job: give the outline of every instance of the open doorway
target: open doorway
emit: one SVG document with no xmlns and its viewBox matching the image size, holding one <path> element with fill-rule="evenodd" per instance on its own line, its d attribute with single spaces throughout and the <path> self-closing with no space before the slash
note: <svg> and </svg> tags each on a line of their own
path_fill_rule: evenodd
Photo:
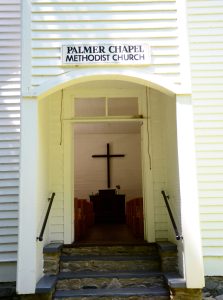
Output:
<svg viewBox="0 0 223 300">
<path fill-rule="evenodd" d="M 84 242 L 103 243 L 129 243 L 142 242 L 144 237 L 143 205 L 141 151 L 141 131 L 142 121 L 138 120 L 128 120 L 128 116 L 133 115 L 138 115 L 138 98 L 122 98 L 117 98 L 107 99 L 99 98 L 77 99 L 75 105 L 76 116 L 82 118 L 87 117 L 88 121 L 77 123 L 74 126 L 74 166 L 75 170 L 74 179 L 75 201 L 75 231 L 76 241 Z M 103 116 L 104 112 L 107 116 L 108 120 L 95 119 L 93 118 Z M 133 206 L 135 206 L 135 216 L 130 216 L 133 212 Z M 134 225 L 132 222 L 131 217 L 134 218 Z M 80 217 L 85 209 L 84 216 Z M 80 221 L 82 217 L 86 220 Z"/>
</svg>

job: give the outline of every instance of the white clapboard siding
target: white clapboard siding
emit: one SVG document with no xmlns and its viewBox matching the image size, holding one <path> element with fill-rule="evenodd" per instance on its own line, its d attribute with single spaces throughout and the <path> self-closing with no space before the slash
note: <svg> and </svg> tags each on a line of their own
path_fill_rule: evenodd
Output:
<svg viewBox="0 0 223 300">
<path fill-rule="evenodd" d="M 64 219 L 63 184 L 63 148 L 60 144 L 61 122 L 60 124 L 61 101 L 61 92 L 54 94 L 49 98 L 49 127 L 49 138 L 50 136 L 49 145 L 49 160 L 50 180 L 49 184 L 50 186 L 50 190 L 55 192 L 56 196 L 53 204 L 50 216 L 49 226 L 49 230 L 50 234 L 49 238 L 51 241 L 58 240 L 64 241 Z"/>
<path fill-rule="evenodd" d="M 19 161 L 20 131 L 19 127 L 20 109 L 19 102 L 20 104 L 20 0 L 0 0 L 0 271 L 1 269 L 1 262 L 9 263 L 9 270 L 11 270 L 11 263 L 16 261 L 17 253 L 18 215 L 19 171 Z M 15 279 L 16 275 L 16 271 L 14 268 L 14 274 L 11 274 L 10 280 Z M 0 280 L 5 280 L 5 275 L 0 272 Z"/>
<path fill-rule="evenodd" d="M 188 22 L 190 42 L 190 49 L 192 77 L 192 84 L 194 111 L 197 157 L 197 164 L 200 207 L 200 213 L 205 271 L 207 275 L 213 274 L 213 268 L 219 269 L 217 265 L 216 257 L 223 256 L 222 246 L 223 244 L 223 237 L 222 233 L 223 225 L 223 220 L 222 216 L 223 208 L 222 204 L 223 192 L 222 182 L 223 178 L 223 94 L 222 81 L 223 75 L 223 2 L 219 0 L 208 1 L 206 0 L 188 0 Z"/>
<path fill-rule="evenodd" d="M 91 1 L 51 1 L 33 0 L 31 8 L 32 12 L 32 24 L 31 28 L 32 48 L 32 86 L 35 87 L 55 76 L 68 72 L 73 67 L 61 66 L 61 46 L 65 44 L 74 43 L 93 43 L 127 42 L 142 41 L 147 42 L 151 45 L 152 65 L 144 68 L 149 72 L 158 75 L 163 75 L 174 83 L 179 83 L 180 79 L 179 58 L 176 1 L 150 1 L 146 0 L 140 1 L 135 0 L 123 1 Z"/>
<path fill-rule="evenodd" d="M 1 238 L 4 236 L 12 236 L 10 235 L 14 236 L 16 234 L 17 236 L 17 228 L 15 227 L 10 227 L 6 228 L 0 228 L 0 232 Z"/>
</svg>

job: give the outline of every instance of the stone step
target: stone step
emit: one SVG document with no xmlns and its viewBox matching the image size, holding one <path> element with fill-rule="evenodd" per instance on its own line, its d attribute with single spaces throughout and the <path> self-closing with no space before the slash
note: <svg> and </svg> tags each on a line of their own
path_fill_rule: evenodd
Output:
<svg viewBox="0 0 223 300">
<path fill-rule="evenodd" d="M 136 300 L 150 300 L 154 299 L 159 300 L 165 300 L 169 299 L 169 293 L 167 289 L 161 287 L 157 287 L 145 288 L 139 287 L 141 288 L 125 288 L 103 289 L 92 289 L 72 290 L 68 290 L 56 291 L 54 295 L 54 300 L 62 300 L 60 299 L 67 300 L 65 299 L 73 300 L 71 299 L 78 300 L 84 300 L 88 299 L 93 300 L 108 300 L 106 299 L 117 300 L 127 299 Z"/>
<path fill-rule="evenodd" d="M 149 244 L 147 245 L 92 246 L 72 247 L 63 247 L 60 259 L 60 272 L 57 278 L 56 291 L 54 295 L 54 300 L 88 300 L 125 300 L 150 300 L 154 299 L 159 300 L 165 300 L 169 299 L 169 292 L 166 286 L 166 282 L 163 275 L 160 271 L 160 259 L 156 244 Z"/>
<path fill-rule="evenodd" d="M 134 255 L 132 256 L 141 255 L 153 255 L 157 253 L 157 245 L 152 243 L 151 244 L 143 245 L 130 245 L 108 246 L 93 246 L 71 247 L 64 247 L 62 251 L 62 255 L 72 256 L 77 255 L 110 255 L 125 256 L 123 255 L 129 256 Z"/>
<path fill-rule="evenodd" d="M 164 276 L 163 272 L 157 271 L 136 271 L 132 272 L 128 271 L 124 272 L 95 272 L 84 271 L 80 272 L 60 272 L 57 276 L 58 279 L 80 278 L 84 278 L 89 277 L 93 278 L 108 277 L 108 278 L 115 277 L 126 278 L 137 277 L 156 276 Z M 176 275 L 174 272 L 174 275 L 170 274 L 169 275 L 169 276 L 173 275 L 172 276 Z"/>
<path fill-rule="evenodd" d="M 81 272 L 77 273 L 69 272 L 63 272 L 59 274 L 57 283 L 56 288 L 58 290 L 67 290 L 90 289 L 88 288 L 97 289 L 119 288 L 140 287 L 144 288 L 153 287 L 165 287 L 165 282 L 161 272 L 145 272 L 139 271 L 137 272 Z"/>
<path fill-rule="evenodd" d="M 69 272 L 92 271 L 99 271 L 103 272 L 122 271 L 160 271 L 160 262 L 159 257 L 155 255 L 151 256 L 130 256 L 132 257 L 124 256 L 95 256 L 87 255 L 85 256 L 61 256 L 60 269 L 61 272 Z"/>
<path fill-rule="evenodd" d="M 80 255 L 66 256 L 62 255 L 60 259 L 62 262 L 77 261 L 86 261 L 90 260 L 101 261 L 107 261 L 105 260 L 114 261 L 125 261 L 148 260 L 155 260 L 159 261 L 159 256 L 155 254 L 156 255 L 150 255 L 142 256 L 144 255 L 130 256 L 124 256 L 118 255 L 120 256 L 112 255 L 102 255 L 98 256 L 92 255 L 86 255 L 84 256 Z"/>
</svg>

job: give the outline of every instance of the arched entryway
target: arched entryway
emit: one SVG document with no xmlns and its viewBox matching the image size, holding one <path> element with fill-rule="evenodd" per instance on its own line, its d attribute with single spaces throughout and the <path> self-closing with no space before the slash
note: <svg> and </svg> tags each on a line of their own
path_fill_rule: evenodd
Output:
<svg viewBox="0 0 223 300">
<path fill-rule="evenodd" d="M 50 180 L 48 184 L 46 174 L 49 170 L 47 159 L 49 144 L 45 131 L 48 119 L 58 116 L 55 130 L 58 154 L 62 159 L 58 161 L 63 180 L 63 186 L 59 193 L 64 205 L 58 207 L 57 213 L 62 210 L 63 214 L 55 217 L 63 223 L 51 225 L 62 231 L 60 236 L 65 244 L 73 243 L 74 235 L 73 205 L 74 191 L 73 142 L 73 106 L 71 90 L 81 83 L 93 81 L 111 80 L 132 83 L 139 85 L 143 88 L 147 100 L 152 95 L 148 92 L 154 93 L 154 103 L 154 115 L 159 116 L 160 123 L 168 132 L 168 136 L 157 134 L 153 130 L 153 136 L 158 137 L 153 141 L 159 141 L 160 137 L 167 147 L 169 157 L 178 158 L 178 165 L 171 164 L 171 158 L 168 162 L 172 175 L 167 182 L 176 182 L 174 176 L 178 174 L 177 179 L 179 184 L 172 189 L 178 190 L 177 206 L 180 217 L 184 239 L 183 243 L 179 244 L 180 253 L 184 254 L 183 269 L 187 282 L 187 287 L 200 287 L 203 283 L 202 258 L 200 250 L 200 238 L 195 169 L 192 114 L 190 95 L 180 94 L 179 87 L 163 83 L 162 79 L 145 73 L 139 70 L 122 70 L 118 68 L 100 70 L 94 68 L 90 69 L 76 70 L 61 76 L 33 90 L 29 96 L 23 100 L 22 108 L 23 112 L 22 118 L 21 175 L 20 210 L 19 239 L 18 274 L 17 288 L 20 293 L 34 292 L 36 280 L 41 276 L 41 268 L 35 263 L 42 260 L 42 247 L 35 239 L 43 209 L 40 201 L 49 191 L 49 186 L 54 186 Z M 147 121 L 143 133 L 146 137 L 143 148 L 145 152 L 143 163 L 145 167 L 144 182 L 144 192 L 151 201 L 145 201 L 146 229 L 145 239 L 150 242 L 156 240 L 156 227 L 158 223 L 155 217 L 154 195 L 151 195 L 151 191 L 160 193 L 152 180 L 156 176 L 160 178 L 156 173 L 152 174 L 151 161 L 152 153 L 154 157 L 158 152 L 152 152 L 150 135 L 151 129 Z M 165 119 L 167 123 L 164 123 L 159 108 L 155 105 L 158 101 L 163 104 L 167 104 L 165 111 Z M 143 102 L 146 120 L 150 120 L 148 100 Z M 28 277 L 29 281 L 24 292 L 22 285 L 23 280 Z M 45 238 L 47 242 L 53 237 L 57 239 L 58 235 L 49 235 Z M 167 140 L 169 136 L 171 140 L 175 134 L 175 144 Z M 63 106 L 63 101 L 68 96 L 68 105 Z M 56 102 L 60 108 L 59 115 L 56 111 Z M 54 113 L 50 112 L 50 106 L 55 108 Z M 198 271 L 195 276 L 193 271 L 195 266 Z M 157 164 L 164 161 L 157 157 Z M 31 258 L 27 260 L 27 249 Z M 193 219 L 193 224 L 187 221 Z M 175 133 L 171 124 L 175 126 Z M 27 222 L 31 225 L 27 229 Z M 158 229 L 162 232 L 162 225 Z M 52 133 L 49 138 L 54 138 Z M 157 148 L 161 148 L 158 142 Z M 30 211 L 27 217 L 26 211 Z M 175 170 L 171 169 L 173 165 Z"/>
<path fill-rule="evenodd" d="M 153 83 L 149 86 L 142 84 L 138 84 L 138 82 L 145 83 L 141 79 L 134 83 L 133 77 L 126 77 L 126 75 L 115 77 L 112 75 L 102 77 L 98 74 L 92 78 L 90 77 L 83 83 L 78 83 L 64 90 L 63 95 L 63 99 L 70 99 L 70 104 L 64 109 L 67 114 L 64 118 L 63 135 L 66 154 L 64 155 L 64 159 L 68 161 L 63 164 L 69 168 L 64 170 L 65 178 L 74 178 L 74 176 L 71 166 L 74 164 L 71 157 L 73 152 L 72 136 L 73 124 L 80 122 L 80 119 L 74 117 L 74 113 L 73 111 L 75 94 L 81 84 L 84 92 L 93 90 L 95 84 L 102 87 L 96 91 L 101 98 L 109 90 L 103 89 L 105 82 L 113 82 L 113 88 L 123 92 L 125 89 L 122 85 L 126 85 L 126 89 L 134 96 L 134 91 L 140 99 L 140 112 L 134 116 L 129 116 L 139 122 L 141 114 L 143 127 L 141 129 L 143 140 L 142 150 L 143 152 L 142 160 L 143 172 L 143 191 L 145 218 L 145 240 L 153 243 L 156 239 L 156 232 L 160 240 L 164 240 L 168 238 L 167 221 L 166 217 L 161 226 L 157 225 L 160 223 L 158 219 L 162 219 L 166 212 L 162 212 L 155 221 L 155 216 L 154 211 L 159 212 L 159 206 L 163 206 L 163 203 L 156 207 L 154 207 L 153 198 L 153 179 L 151 163 L 151 141 L 149 141 L 150 121 L 150 115 L 148 119 L 147 117 L 150 113 L 151 108 L 148 100 L 151 95 L 154 102 L 154 111 L 156 115 L 156 120 L 154 117 L 154 133 L 155 131 L 155 124 L 157 123 L 161 124 L 163 121 L 162 116 L 163 112 L 160 114 L 155 106 L 155 99 L 168 97 L 172 98 L 174 108 L 175 106 L 175 94 L 162 88 L 158 91 L 157 86 Z M 64 237 L 67 243 L 71 243 L 74 239 L 74 224 L 72 223 L 73 211 L 72 200 L 70 204 L 69 202 L 64 202 L 65 210 L 70 213 L 70 218 L 65 217 L 67 225 L 65 225 Z M 70 180 L 65 179 L 64 183 L 65 199 L 73 199 L 75 194 L 70 195 L 70 191 L 73 190 L 73 184 Z M 156 197 L 160 198 L 160 190 L 165 187 L 163 179 L 160 186 L 161 187 L 156 189 Z M 163 134 L 162 129 L 158 129 L 158 134 L 156 131 L 155 135 L 161 137 Z M 156 158 L 157 162 L 163 162 L 164 158 L 160 156 Z M 161 165 L 160 165 L 155 173 L 159 172 L 159 169 L 163 169 Z M 162 111 L 161 102 L 165 100 L 163 99 L 157 102 L 159 103 Z M 101 80 L 107 77 L 111 79 Z M 105 120 L 109 120 L 109 116 L 107 116 Z M 87 88 L 90 83 L 91 89 Z M 156 89 L 150 87 L 152 86 L 156 86 Z M 117 96 L 120 93 L 116 91 Z M 100 122 L 104 121 L 99 118 Z M 166 93 L 162 93 L 164 89 Z M 76 96 L 80 98 L 80 94 Z M 98 121 L 97 117 L 94 121 Z M 160 151 L 154 151 L 157 153 Z M 157 193 L 159 189 L 159 194 Z"/>
<path fill-rule="evenodd" d="M 174 171 L 172 173 L 176 182 L 172 183 L 171 178 L 168 179 L 173 191 L 178 181 L 178 174 L 175 174 L 178 167 L 176 143 L 176 106 L 175 95 L 170 96 L 151 88 L 141 85 L 120 81 L 106 81 L 92 81 L 81 85 L 77 85 L 64 90 L 63 95 L 63 104 L 64 110 L 67 115 L 63 115 L 64 120 L 64 131 L 63 135 L 65 152 L 70 148 L 70 152 L 64 155 L 65 166 L 72 166 L 73 152 L 73 125 L 78 123 L 78 126 L 91 123 L 97 124 L 105 122 L 112 124 L 119 122 L 126 125 L 129 122 L 137 124 L 141 123 L 139 127 L 140 139 L 140 144 L 142 152 L 141 160 L 142 174 L 142 185 L 143 189 L 141 193 L 128 196 L 129 193 L 125 192 L 127 201 L 135 197 L 143 197 L 144 201 L 145 235 L 145 240 L 152 243 L 156 240 L 167 240 L 172 235 L 168 228 L 167 212 L 161 199 L 161 190 L 166 188 L 167 184 L 166 176 L 167 168 L 173 167 Z M 128 103 L 133 98 L 137 99 L 137 106 L 138 110 L 131 115 L 113 115 L 96 116 L 91 118 L 84 116 L 76 116 L 72 109 L 75 105 L 75 97 L 79 100 L 90 102 L 94 101 L 96 94 L 103 103 L 103 96 L 107 95 L 105 103 L 112 99 L 118 98 L 120 104 L 122 96 Z M 64 185 L 68 192 L 74 188 L 69 184 L 68 178 L 73 178 L 76 171 L 69 167 L 70 173 L 64 177 Z M 67 236 L 70 234 L 70 239 L 69 243 L 75 239 L 72 229 L 63 233 Z M 71 199 L 75 197 L 83 198 L 83 194 L 75 194 L 75 186 L 74 193 Z M 85 160 L 89 159 L 88 164 L 92 163 L 90 151 Z M 125 190 L 131 189 L 131 182 L 129 188 L 125 183 L 120 185 L 125 187 Z M 73 206 L 67 202 L 67 196 L 64 206 Z M 103 189 L 108 187 L 102 184 L 98 189 Z M 178 191 L 175 191 L 175 198 L 179 199 Z M 93 193 L 97 192 L 97 187 L 92 187 Z M 168 120 L 167 113 L 169 110 L 170 116 L 171 122 Z M 92 190 L 89 190 L 84 198 L 90 194 L 92 194 Z M 126 173 L 131 172 L 126 168 Z M 178 216 L 180 225 L 180 213 Z M 113 187 L 120 184 L 117 182 Z M 92 173 L 92 178 L 96 178 Z M 100 88 L 106 86 L 107 83 L 107 88 Z M 134 154 L 127 154 L 129 156 Z"/>
</svg>

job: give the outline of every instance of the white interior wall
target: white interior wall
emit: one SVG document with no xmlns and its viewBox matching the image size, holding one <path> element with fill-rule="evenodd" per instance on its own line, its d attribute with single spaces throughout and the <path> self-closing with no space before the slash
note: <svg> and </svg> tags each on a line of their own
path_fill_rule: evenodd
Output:
<svg viewBox="0 0 223 300">
<path fill-rule="evenodd" d="M 168 239 L 168 225 L 167 212 L 162 198 L 161 197 L 161 190 L 165 189 L 166 185 L 166 165 L 165 156 L 164 129 L 165 97 L 160 92 L 150 89 L 149 93 L 151 117 L 151 137 L 152 159 L 153 181 L 154 209 L 155 209 L 155 235 L 157 241 L 166 240 Z"/>
<path fill-rule="evenodd" d="M 52 207 L 49 219 L 49 232 L 51 241 L 62 241 L 63 243 L 64 237 L 64 191 L 63 180 L 64 176 L 63 159 L 63 146 L 61 143 L 61 121 L 60 123 L 61 105 L 62 93 L 60 91 L 50 96 L 49 101 L 49 118 L 50 122 L 49 127 L 49 191 L 57 193 L 56 194 Z"/>
<path fill-rule="evenodd" d="M 176 223 L 180 234 L 182 233 L 181 224 L 181 212 L 180 195 L 179 176 L 178 155 L 177 148 L 177 144 L 176 111 L 176 101 L 175 97 L 165 97 L 164 101 L 165 105 L 164 126 L 164 133 L 165 137 L 164 139 L 165 147 L 166 177 L 166 193 L 170 196 L 169 201 L 170 206 Z M 168 239 L 174 243 L 178 245 L 178 255 L 179 269 L 181 274 L 183 275 L 183 246 L 182 241 L 177 241 L 175 235 L 172 224 L 168 216 L 168 225 L 169 230 Z"/>
<path fill-rule="evenodd" d="M 124 154 L 126 157 L 116 158 L 111 158 L 110 162 L 111 170 L 111 188 L 115 188 L 119 184 L 121 188 L 119 192 L 126 195 L 126 200 L 142 196 L 141 169 L 141 158 L 140 135 L 139 133 L 119 134 L 115 133 L 105 134 L 87 134 L 75 134 L 75 193 L 75 197 L 89 199 L 89 195 L 97 193 L 99 189 L 107 189 L 107 163 L 106 158 L 92 158 L 92 154 L 106 154 L 106 144 L 110 142 L 110 150 L 111 154 Z"/>
<path fill-rule="evenodd" d="M 177 146 L 177 141 L 176 136 L 177 138 L 176 117 L 176 101 L 174 97 L 167 97 L 167 96 L 163 99 L 165 107 L 165 113 L 163 123 L 164 121 L 164 138 L 165 154 L 166 176 L 166 191 L 170 197 L 169 202 L 179 231 L 181 231 L 181 227 L 180 214 L 181 216 L 180 207 L 180 197 L 179 176 L 179 172 Z M 175 233 L 168 217 L 169 225 L 169 240 L 176 243 Z"/>
<path fill-rule="evenodd" d="M 170 203 L 173 214 L 179 229 L 181 229 L 180 218 L 180 200 L 179 181 L 178 166 L 176 122 L 176 102 L 175 97 L 165 95 L 156 90 L 150 89 L 149 97 L 150 101 L 151 119 L 152 166 L 153 170 L 154 201 L 155 213 L 155 220 L 156 240 L 169 240 L 176 243 L 175 235 L 167 211 L 163 198 L 161 194 L 161 190 L 165 190 L 170 196 Z"/>
</svg>

